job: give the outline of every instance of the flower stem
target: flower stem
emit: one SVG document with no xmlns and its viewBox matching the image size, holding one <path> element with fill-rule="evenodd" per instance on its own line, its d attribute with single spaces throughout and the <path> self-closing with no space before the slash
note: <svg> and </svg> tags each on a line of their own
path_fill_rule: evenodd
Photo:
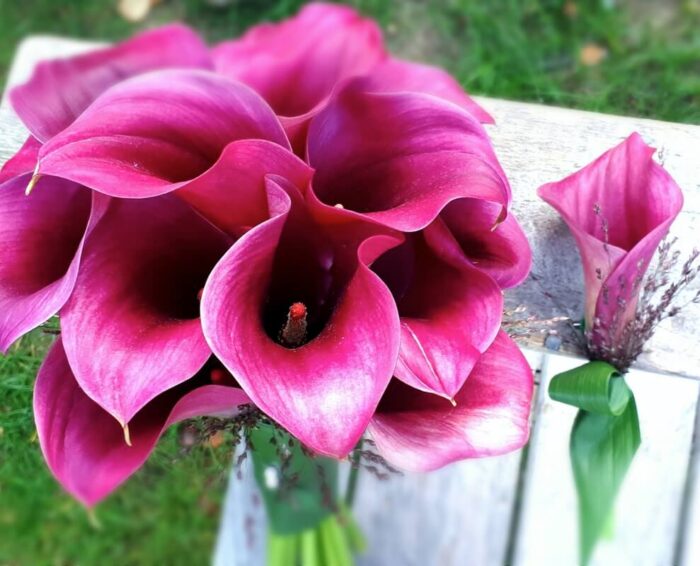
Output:
<svg viewBox="0 0 700 566">
<path fill-rule="evenodd" d="M 360 467 L 359 463 L 361 450 L 363 445 L 363 441 L 361 438 L 353 453 L 351 461 L 351 468 L 345 495 L 345 503 L 348 509 L 352 509 L 354 502 L 359 474 Z"/>
</svg>

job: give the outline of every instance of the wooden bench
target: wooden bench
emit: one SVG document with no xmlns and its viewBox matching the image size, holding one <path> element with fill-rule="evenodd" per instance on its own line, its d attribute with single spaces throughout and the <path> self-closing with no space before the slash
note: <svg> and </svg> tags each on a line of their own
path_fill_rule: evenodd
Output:
<svg viewBox="0 0 700 566">
<path fill-rule="evenodd" d="M 568 454 L 568 436 L 576 410 L 551 401 L 545 393 L 551 376 L 583 363 L 566 334 L 566 325 L 551 321 L 559 317 L 577 318 L 582 311 L 582 273 L 574 242 L 555 212 L 536 197 L 537 186 L 572 173 L 636 130 L 660 151 L 662 162 L 684 190 L 686 207 L 672 229 L 685 253 L 700 242 L 700 127 L 621 117 L 484 98 L 478 99 L 498 122 L 489 129 L 497 153 L 513 186 L 515 211 L 532 243 L 535 258 L 531 277 L 521 287 L 507 293 L 510 324 L 518 317 L 532 319 L 518 324 L 517 337 L 536 374 L 538 386 L 532 413 L 532 437 L 527 449 L 502 457 L 461 462 L 428 475 L 410 474 L 383 483 L 367 475 L 361 476 L 356 513 L 371 545 L 360 563 L 365 566 L 568 565 L 577 562 L 576 501 Z M 616 506 L 614 534 L 599 545 L 593 564 L 700 565 L 700 413 L 697 408 L 700 389 L 700 309 L 695 305 L 662 326 L 628 378 L 638 402 L 643 440 Z M 231 475 L 215 557 L 217 566 L 257 564 L 253 557 L 259 546 L 249 547 L 245 539 L 252 521 L 259 529 L 264 517 L 251 503 L 251 481 L 245 474 L 242 481 Z M 7 85 L 25 81 L 38 60 L 83 52 L 99 44 L 47 37 L 31 37 L 19 46 Z M 0 108 L 0 164 L 15 152 L 27 134 L 4 100 Z M 553 330 L 564 339 L 561 351 L 556 353 L 543 348 L 545 337 Z"/>
</svg>

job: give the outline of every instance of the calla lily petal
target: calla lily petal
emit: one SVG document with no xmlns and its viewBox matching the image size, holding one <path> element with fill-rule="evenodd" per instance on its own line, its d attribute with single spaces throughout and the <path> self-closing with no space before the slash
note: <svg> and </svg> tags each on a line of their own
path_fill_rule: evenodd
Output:
<svg viewBox="0 0 700 566">
<path fill-rule="evenodd" d="M 152 401 L 138 413 L 130 425 L 130 446 L 126 444 L 123 430 L 115 420 L 88 397 L 79 386 L 70 368 L 60 338 L 52 348 L 39 371 L 34 392 L 34 411 L 39 440 L 47 465 L 64 489 L 85 505 L 91 507 L 106 497 L 141 467 L 152 451 L 158 439 L 169 426 L 179 421 L 197 416 L 233 416 L 240 405 L 249 403 L 247 396 L 238 388 L 215 385 L 204 385 L 198 388 L 184 387 L 169 392 Z"/>
<path fill-rule="evenodd" d="M 624 300 L 627 305 L 618 329 L 623 330 L 625 320 L 635 312 L 640 283 L 656 249 L 684 204 L 681 189 L 665 170 L 652 159 L 654 149 L 646 145 L 639 134 L 634 133 L 622 143 L 608 151 L 586 167 L 561 181 L 541 186 L 537 193 L 560 213 L 575 237 L 582 257 L 586 289 L 586 322 L 589 329 L 599 325 L 606 327 L 612 323 L 613 317 L 620 317 L 618 299 Z"/>
<path fill-rule="evenodd" d="M 439 97 L 459 105 L 476 118 L 481 123 L 493 124 L 494 120 L 486 111 L 467 95 L 458 82 L 448 73 L 440 68 L 429 65 L 394 58 L 390 58 L 378 65 L 367 77 L 367 89 L 374 92 L 421 92 Z"/>
<path fill-rule="evenodd" d="M 331 93 L 335 85 L 344 79 L 366 73 L 386 56 L 380 29 L 374 21 L 363 18 L 352 8 L 333 4 L 311 3 L 304 7 L 296 16 L 276 24 L 263 24 L 252 28 L 240 39 L 224 42 L 214 48 L 212 54 L 217 71 L 251 86 L 267 100 L 279 116 L 289 117 L 305 114 L 324 101 Z"/>
<path fill-rule="evenodd" d="M 41 180 L 41 191 L 28 197 L 24 193 L 32 174 L 24 174 L 0 184 L 0 297 L 0 352 L 4 353 L 15 340 L 55 315 L 68 299 L 74 287 L 85 239 L 98 222 L 106 205 L 106 198 L 99 195 L 92 196 L 88 190 L 69 181 L 47 176 Z"/>
<path fill-rule="evenodd" d="M 308 136 L 308 162 L 316 171 L 313 182 L 313 190 L 320 200 L 329 205 L 340 205 L 365 215 L 392 228 L 405 231 L 419 230 L 431 223 L 448 203 L 456 199 L 468 197 L 488 200 L 500 204 L 505 210 L 510 198 L 510 188 L 482 125 L 471 115 L 452 104 L 428 95 L 412 93 L 368 93 L 364 79 L 357 79 L 344 88 L 311 123 Z"/>
<path fill-rule="evenodd" d="M 77 381 L 86 394 L 121 423 L 126 424 L 150 401 L 161 393 L 192 377 L 212 354 L 201 331 L 198 296 L 211 269 L 230 244 L 230 239 L 206 222 L 185 204 L 170 194 L 157 198 L 142 200 L 114 200 L 87 243 L 73 294 L 61 313 L 63 344 Z"/>
<path fill-rule="evenodd" d="M 390 378 L 396 362 L 399 343 L 399 320 L 391 294 L 378 277 L 367 268 L 364 262 L 399 242 L 386 236 L 366 237 L 368 226 L 349 215 L 324 207 L 314 219 L 310 217 L 297 190 L 281 179 L 267 179 L 271 219 L 247 232 L 229 251 L 214 269 L 207 283 L 202 302 L 202 321 L 205 334 L 215 354 L 225 365 L 260 409 L 283 426 L 310 448 L 322 454 L 339 457 L 347 455 L 362 435 Z M 280 343 L 294 304 L 308 314 L 307 339 L 290 347 Z"/>
<path fill-rule="evenodd" d="M 489 276 L 471 265 L 466 259 L 450 250 L 451 237 L 443 225 L 437 222 L 426 229 L 424 233 L 413 235 L 401 246 L 388 251 L 373 264 L 373 268 L 392 289 L 401 317 L 401 344 L 399 360 L 394 372 L 394 376 L 417 389 L 452 399 L 457 395 L 474 366 L 496 337 L 500 327 L 503 305 L 501 289 Z"/>
<path fill-rule="evenodd" d="M 74 57 L 53 60 L 39 63 L 29 81 L 10 92 L 10 99 L 13 107 L 28 129 L 43 143 L 67 127 L 107 88 L 127 78 L 152 70 L 167 68 L 195 68 L 210 69 L 212 65 L 207 46 L 195 32 L 180 24 L 174 24 L 145 32 L 117 45 Z"/>
<path fill-rule="evenodd" d="M 392 381 L 369 428 L 370 433 L 381 455 L 396 466 L 409 471 L 430 471 L 460 459 L 499 455 L 521 448 L 528 439 L 530 406 L 533 388 L 533 374 L 527 362 L 513 341 L 502 330 L 492 345 L 481 358 L 456 396 L 454 406 L 437 396 L 420 392 L 396 380 Z"/>
<path fill-rule="evenodd" d="M 124 81 L 105 92 L 69 127 L 46 143 L 40 152 L 39 172 L 64 177 L 112 196 L 131 198 L 143 198 L 171 192 L 207 171 L 219 158 L 222 151 L 230 142 L 240 139 L 266 139 L 289 149 L 289 143 L 279 122 L 270 108 L 261 98 L 246 86 L 205 71 L 184 71 L 176 70 L 149 73 Z"/>
<path fill-rule="evenodd" d="M 475 199 L 460 199 L 447 205 L 440 216 L 460 246 L 464 254 L 476 267 L 488 274 L 504 289 L 513 287 L 521 283 L 528 276 L 532 263 L 532 253 L 526 237 L 516 218 L 509 214 L 504 220 L 499 222 L 501 211 L 500 206 L 491 202 Z"/>
<path fill-rule="evenodd" d="M 232 236 L 239 236 L 252 227 L 269 218 L 267 195 L 265 188 L 265 178 L 269 175 L 281 176 L 297 186 L 304 187 L 309 183 L 313 171 L 306 164 L 289 151 L 272 142 L 260 140 L 239 140 L 228 145 L 215 165 L 205 173 L 173 194 L 187 202 L 208 220 Z"/>
</svg>

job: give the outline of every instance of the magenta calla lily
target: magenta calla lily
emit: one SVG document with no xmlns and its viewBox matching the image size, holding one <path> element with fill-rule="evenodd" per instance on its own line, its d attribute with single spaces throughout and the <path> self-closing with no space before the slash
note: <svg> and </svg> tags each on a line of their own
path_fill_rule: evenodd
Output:
<svg viewBox="0 0 700 566">
<path fill-rule="evenodd" d="M 271 180 L 267 181 L 272 218 L 249 232 L 236 243 L 212 272 L 203 295 L 202 312 L 204 331 L 216 355 L 237 379 L 256 405 L 313 449 L 323 454 L 343 457 L 353 448 L 363 433 L 390 378 L 396 362 L 399 344 L 399 319 L 393 299 L 385 284 L 364 265 L 397 241 L 389 236 L 368 234 L 368 225 L 342 212 L 324 207 L 314 216 L 304 209 L 302 196 L 291 183 Z M 306 336 L 291 346 L 281 344 L 279 337 L 292 313 L 293 305 L 304 305 Z"/>
<path fill-rule="evenodd" d="M 393 58 L 388 58 L 378 65 L 367 76 L 365 84 L 367 89 L 373 92 L 417 92 L 432 95 L 454 103 L 460 106 L 482 123 L 493 124 L 494 120 L 486 111 L 467 95 L 459 83 L 448 73 L 440 68 L 429 65 Z"/>
<path fill-rule="evenodd" d="M 204 173 L 216 163 L 225 147 L 231 142 L 242 139 L 265 139 L 289 148 L 289 143 L 279 122 L 269 106 L 248 87 L 206 71 L 176 71 L 154 72 L 127 80 L 106 91 L 70 126 L 45 144 L 39 152 L 38 173 L 64 177 L 109 195 L 130 198 L 142 198 L 171 192 Z"/>
<path fill-rule="evenodd" d="M 398 230 L 415 231 L 429 225 L 449 202 L 462 198 L 475 198 L 497 203 L 505 210 L 510 200 L 510 187 L 493 151 L 484 128 L 472 115 L 441 99 L 417 93 L 373 93 L 364 79 L 358 79 L 343 89 L 311 123 L 308 138 L 308 161 L 316 171 L 313 183 L 314 192 L 321 201 L 332 206 L 337 205 L 362 213 L 376 221 Z"/>
<path fill-rule="evenodd" d="M 528 439 L 530 406 L 533 384 L 533 374 L 527 362 L 513 341 L 502 330 L 476 365 L 455 397 L 454 406 L 445 399 L 418 391 L 397 380 L 392 381 L 369 427 L 369 432 L 379 451 L 387 460 L 403 469 L 414 471 L 430 471 L 460 459 L 499 455 L 520 448 Z"/>
<path fill-rule="evenodd" d="M 520 226 L 510 212 L 511 190 L 482 123 L 493 121 L 444 70 L 394 58 L 385 50 L 378 25 L 345 5 L 309 4 L 288 21 L 255 27 L 241 38 L 207 49 L 196 34 L 182 26 L 167 26 L 95 53 L 40 65 L 28 83 L 14 90 L 11 99 L 32 135 L 0 172 L 0 349 L 59 312 L 61 335 L 40 370 L 35 391 L 35 412 L 41 446 L 50 469 L 69 493 L 90 507 L 105 497 L 141 466 L 167 425 L 195 415 L 234 415 L 241 404 L 250 404 L 318 454 L 344 459 L 368 429 L 387 460 L 410 469 L 431 469 L 458 459 L 497 454 L 520 447 L 526 439 L 533 376 L 513 343 L 500 331 L 504 290 L 524 280 L 532 255 Z"/>
<path fill-rule="evenodd" d="M 4 353 L 15 340 L 56 314 L 68 299 L 73 289 L 85 240 L 103 214 L 106 204 L 106 197 L 91 196 L 90 191 L 72 182 L 53 177 L 44 179 L 45 191 L 34 199 L 28 199 L 24 194 L 31 177 L 31 163 L 35 162 L 39 143 L 30 137 L 14 158 L 6 163 L 2 170 L 0 186 L 0 280 L 0 352 Z"/>
<path fill-rule="evenodd" d="M 311 3 L 303 8 L 296 16 L 277 24 L 264 24 L 252 28 L 241 38 L 221 43 L 213 49 L 212 54 L 217 71 L 251 86 L 265 98 L 280 116 L 293 117 L 305 114 L 327 99 L 336 85 L 345 79 L 367 73 L 386 57 L 381 31 L 374 21 L 362 17 L 351 7 L 320 3 Z"/>
<path fill-rule="evenodd" d="M 489 274 L 504 290 L 518 285 L 529 275 L 532 262 L 532 253 L 526 237 L 516 218 L 511 213 L 501 222 L 502 208 L 495 203 L 484 200 L 465 198 L 450 202 L 442 211 L 440 217 L 470 262 L 481 271 Z"/>
<path fill-rule="evenodd" d="M 74 57 L 43 62 L 38 65 L 29 81 L 10 92 L 10 99 L 14 109 L 32 134 L 43 143 L 67 127 L 106 89 L 128 78 L 148 71 L 167 68 L 189 68 L 212 69 L 212 61 L 207 47 L 195 32 L 183 25 L 175 24 L 142 33 L 129 40 L 117 45 Z"/>
<path fill-rule="evenodd" d="M 53 474 L 67 491 L 89 508 L 101 501 L 143 465 L 163 432 L 172 424 L 192 417 L 208 415 L 223 417 L 234 415 L 239 406 L 249 403 L 247 396 L 239 388 L 208 384 L 188 384 L 169 391 L 146 405 L 136 416 L 130 426 L 131 446 L 125 443 L 122 429 L 117 422 L 86 395 L 74 377 L 59 338 L 48 354 L 38 374 L 34 394 L 34 411 L 40 445 L 47 463 Z"/>
<path fill-rule="evenodd" d="M 437 394 L 451 400 L 457 395 L 474 366 L 495 338 L 500 327 L 503 305 L 502 293 L 494 280 L 487 274 L 472 266 L 455 244 L 446 228 L 438 221 L 420 234 L 408 236 L 404 244 L 387 252 L 372 267 L 391 288 L 401 317 L 401 342 L 400 353 L 394 376 L 417 389 Z"/>
<path fill-rule="evenodd" d="M 644 143 L 640 135 L 635 133 L 579 171 L 561 181 L 542 186 L 537 193 L 561 214 L 575 238 L 582 258 L 585 283 L 585 318 L 587 330 L 592 331 L 594 341 L 604 340 L 611 346 L 635 312 L 641 281 L 655 252 L 683 205 L 682 192 L 673 179 L 652 157 L 655 150 Z"/>
<path fill-rule="evenodd" d="M 183 202 L 169 194 L 158 198 L 143 200 L 114 200 L 86 244 L 72 297 L 61 312 L 63 344 L 76 379 L 86 394 L 124 426 L 154 397 L 192 377 L 212 355 L 201 331 L 198 294 L 204 286 L 210 271 L 229 246 L 230 239 L 201 218 Z"/>
</svg>

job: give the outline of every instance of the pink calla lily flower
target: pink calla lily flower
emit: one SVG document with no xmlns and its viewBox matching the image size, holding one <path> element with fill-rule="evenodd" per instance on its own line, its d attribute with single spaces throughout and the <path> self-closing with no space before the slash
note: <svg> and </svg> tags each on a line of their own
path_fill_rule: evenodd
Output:
<svg viewBox="0 0 700 566">
<path fill-rule="evenodd" d="M 125 443 L 122 429 L 115 420 L 88 397 L 78 384 L 68 363 L 61 340 L 59 338 L 47 356 L 38 374 L 34 392 L 34 411 L 40 444 L 47 464 L 64 489 L 85 505 L 91 507 L 102 500 L 139 469 L 149 456 L 162 433 L 172 424 L 192 417 L 209 415 L 223 417 L 235 414 L 239 406 L 250 403 L 248 397 L 238 388 L 208 383 L 206 379 L 195 379 L 156 398 L 140 410 L 131 423 L 130 438 L 131 446 Z"/>
<path fill-rule="evenodd" d="M 357 79 L 340 92 L 312 122 L 309 130 L 307 156 L 309 164 L 315 169 L 313 189 L 317 197 L 326 204 L 350 209 L 397 230 L 415 231 L 428 226 L 450 202 L 463 198 L 474 198 L 500 204 L 503 219 L 511 197 L 510 186 L 497 160 L 483 126 L 469 113 L 448 102 L 425 94 L 409 93 L 374 93 L 365 79 Z"/>
<path fill-rule="evenodd" d="M 366 76 L 371 89 L 377 92 L 422 92 L 449 100 L 471 112 L 478 121 L 493 123 L 492 117 L 467 95 L 454 78 L 440 69 L 391 57 L 386 50 L 380 29 L 374 21 L 364 18 L 351 7 L 334 4 L 313 2 L 304 6 L 296 16 L 275 24 L 268 23 L 253 27 L 241 38 L 221 43 L 211 51 L 217 72 L 241 81 L 253 87 L 267 100 L 279 116 L 297 153 L 303 154 L 307 128 L 311 119 L 324 108 L 337 88 L 353 77 Z"/>
<path fill-rule="evenodd" d="M 42 142 L 46 142 L 71 124 L 105 90 L 129 78 L 153 71 L 169 69 L 192 69 L 209 70 L 247 84 L 265 98 L 279 116 L 297 153 L 303 154 L 306 131 L 309 121 L 325 104 L 336 87 L 352 77 L 371 76 L 372 87 L 381 92 L 423 92 L 444 98 L 462 106 L 482 122 L 493 123 L 492 118 L 466 94 L 460 85 L 446 72 L 434 67 L 393 58 L 387 53 L 380 28 L 374 21 L 363 17 L 351 7 L 324 3 L 309 3 L 295 16 L 278 23 L 256 25 L 239 38 L 222 42 L 210 50 L 198 34 L 183 24 L 171 24 L 141 33 L 126 41 L 85 54 L 42 62 L 37 66 L 28 82 L 13 89 L 9 94 L 12 106 L 32 134 Z"/>
<path fill-rule="evenodd" d="M 516 218 L 511 214 L 501 221 L 502 209 L 498 204 L 487 200 L 463 198 L 450 202 L 440 214 L 440 218 L 462 250 L 465 256 L 475 267 L 491 276 L 503 290 L 519 285 L 529 274 L 532 262 L 532 253 L 526 237 Z"/>
<path fill-rule="evenodd" d="M 455 79 L 448 73 L 440 68 L 428 65 L 390 57 L 379 64 L 367 75 L 365 84 L 367 89 L 373 92 L 416 92 L 435 96 L 456 104 L 468 112 L 481 123 L 494 124 L 493 118 L 467 94 Z"/>
<path fill-rule="evenodd" d="M 379 451 L 388 461 L 401 468 L 412 471 L 430 471 L 461 459 L 498 455 L 520 448 L 528 439 L 530 406 L 533 387 L 533 374 L 527 362 L 513 341 L 501 330 L 491 346 L 479 360 L 456 395 L 454 406 L 444 399 L 418 391 L 397 380 L 392 381 L 379 406 L 369 428 L 369 432 Z"/>
<path fill-rule="evenodd" d="M 394 296 L 401 319 L 401 344 L 399 358 L 393 375 L 412 387 L 454 400 L 474 366 L 492 343 L 500 327 L 503 305 L 501 289 L 492 278 L 472 265 L 458 247 L 442 222 L 438 221 L 420 233 L 408 235 L 404 244 L 387 252 L 372 267 L 389 286 Z"/>
<path fill-rule="evenodd" d="M 614 346 L 627 323 L 635 314 L 641 282 L 655 252 L 684 204 L 681 190 L 665 169 L 653 160 L 654 149 L 646 145 L 639 134 L 634 134 L 579 171 L 561 181 L 541 186 L 537 194 L 559 212 L 574 236 L 582 258 L 585 283 L 585 324 L 594 342 Z"/>
<path fill-rule="evenodd" d="M 383 282 L 366 266 L 385 250 L 401 241 L 400 237 L 331 207 L 322 206 L 306 209 L 300 191 L 282 178 L 266 180 L 271 218 L 245 234 L 215 267 L 207 283 L 202 300 L 202 323 L 213 351 L 240 383 L 256 405 L 311 448 L 322 454 L 340 457 L 347 455 L 361 437 L 392 374 L 399 348 L 399 319 L 394 300 Z"/>
<path fill-rule="evenodd" d="M 380 28 L 373 20 L 362 17 L 352 7 L 323 3 L 310 3 L 303 7 L 297 15 L 278 23 L 266 23 L 251 28 L 240 38 L 219 43 L 211 52 L 217 72 L 249 85 L 266 99 L 278 115 L 291 118 L 306 114 L 327 100 L 336 85 L 345 79 L 366 74 L 387 57 Z"/>
<path fill-rule="evenodd" d="M 105 91 L 71 125 L 48 141 L 40 150 L 36 173 L 60 176 L 112 196 L 127 198 L 141 198 L 155 196 L 176 190 L 205 173 L 218 161 L 225 147 L 233 141 L 244 139 L 268 140 L 289 149 L 289 143 L 279 121 L 266 103 L 248 87 L 207 71 L 168 70 L 150 73 L 129 79 Z"/>
<path fill-rule="evenodd" d="M 25 189 L 30 181 L 39 146 L 35 139 L 30 137 L 14 158 L 7 162 L 0 173 L 0 270 L 0 352 L 6 353 L 10 345 L 19 337 L 43 323 L 58 312 L 68 299 L 74 287 L 86 238 L 103 215 L 108 198 L 92 194 L 86 188 L 60 178 L 48 177 L 44 180 L 46 190 L 31 200 L 25 196 Z"/>
<path fill-rule="evenodd" d="M 212 268 L 229 247 L 231 239 L 205 221 L 182 201 L 171 195 L 164 196 L 145 200 L 114 200 L 86 243 L 73 293 L 61 312 L 63 345 L 76 380 L 87 395 L 124 426 L 150 401 L 161 393 L 191 378 L 212 355 L 201 331 L 198 296 Z M 37 196 L 45 191 L 38 189 Z"/>
</svg>

